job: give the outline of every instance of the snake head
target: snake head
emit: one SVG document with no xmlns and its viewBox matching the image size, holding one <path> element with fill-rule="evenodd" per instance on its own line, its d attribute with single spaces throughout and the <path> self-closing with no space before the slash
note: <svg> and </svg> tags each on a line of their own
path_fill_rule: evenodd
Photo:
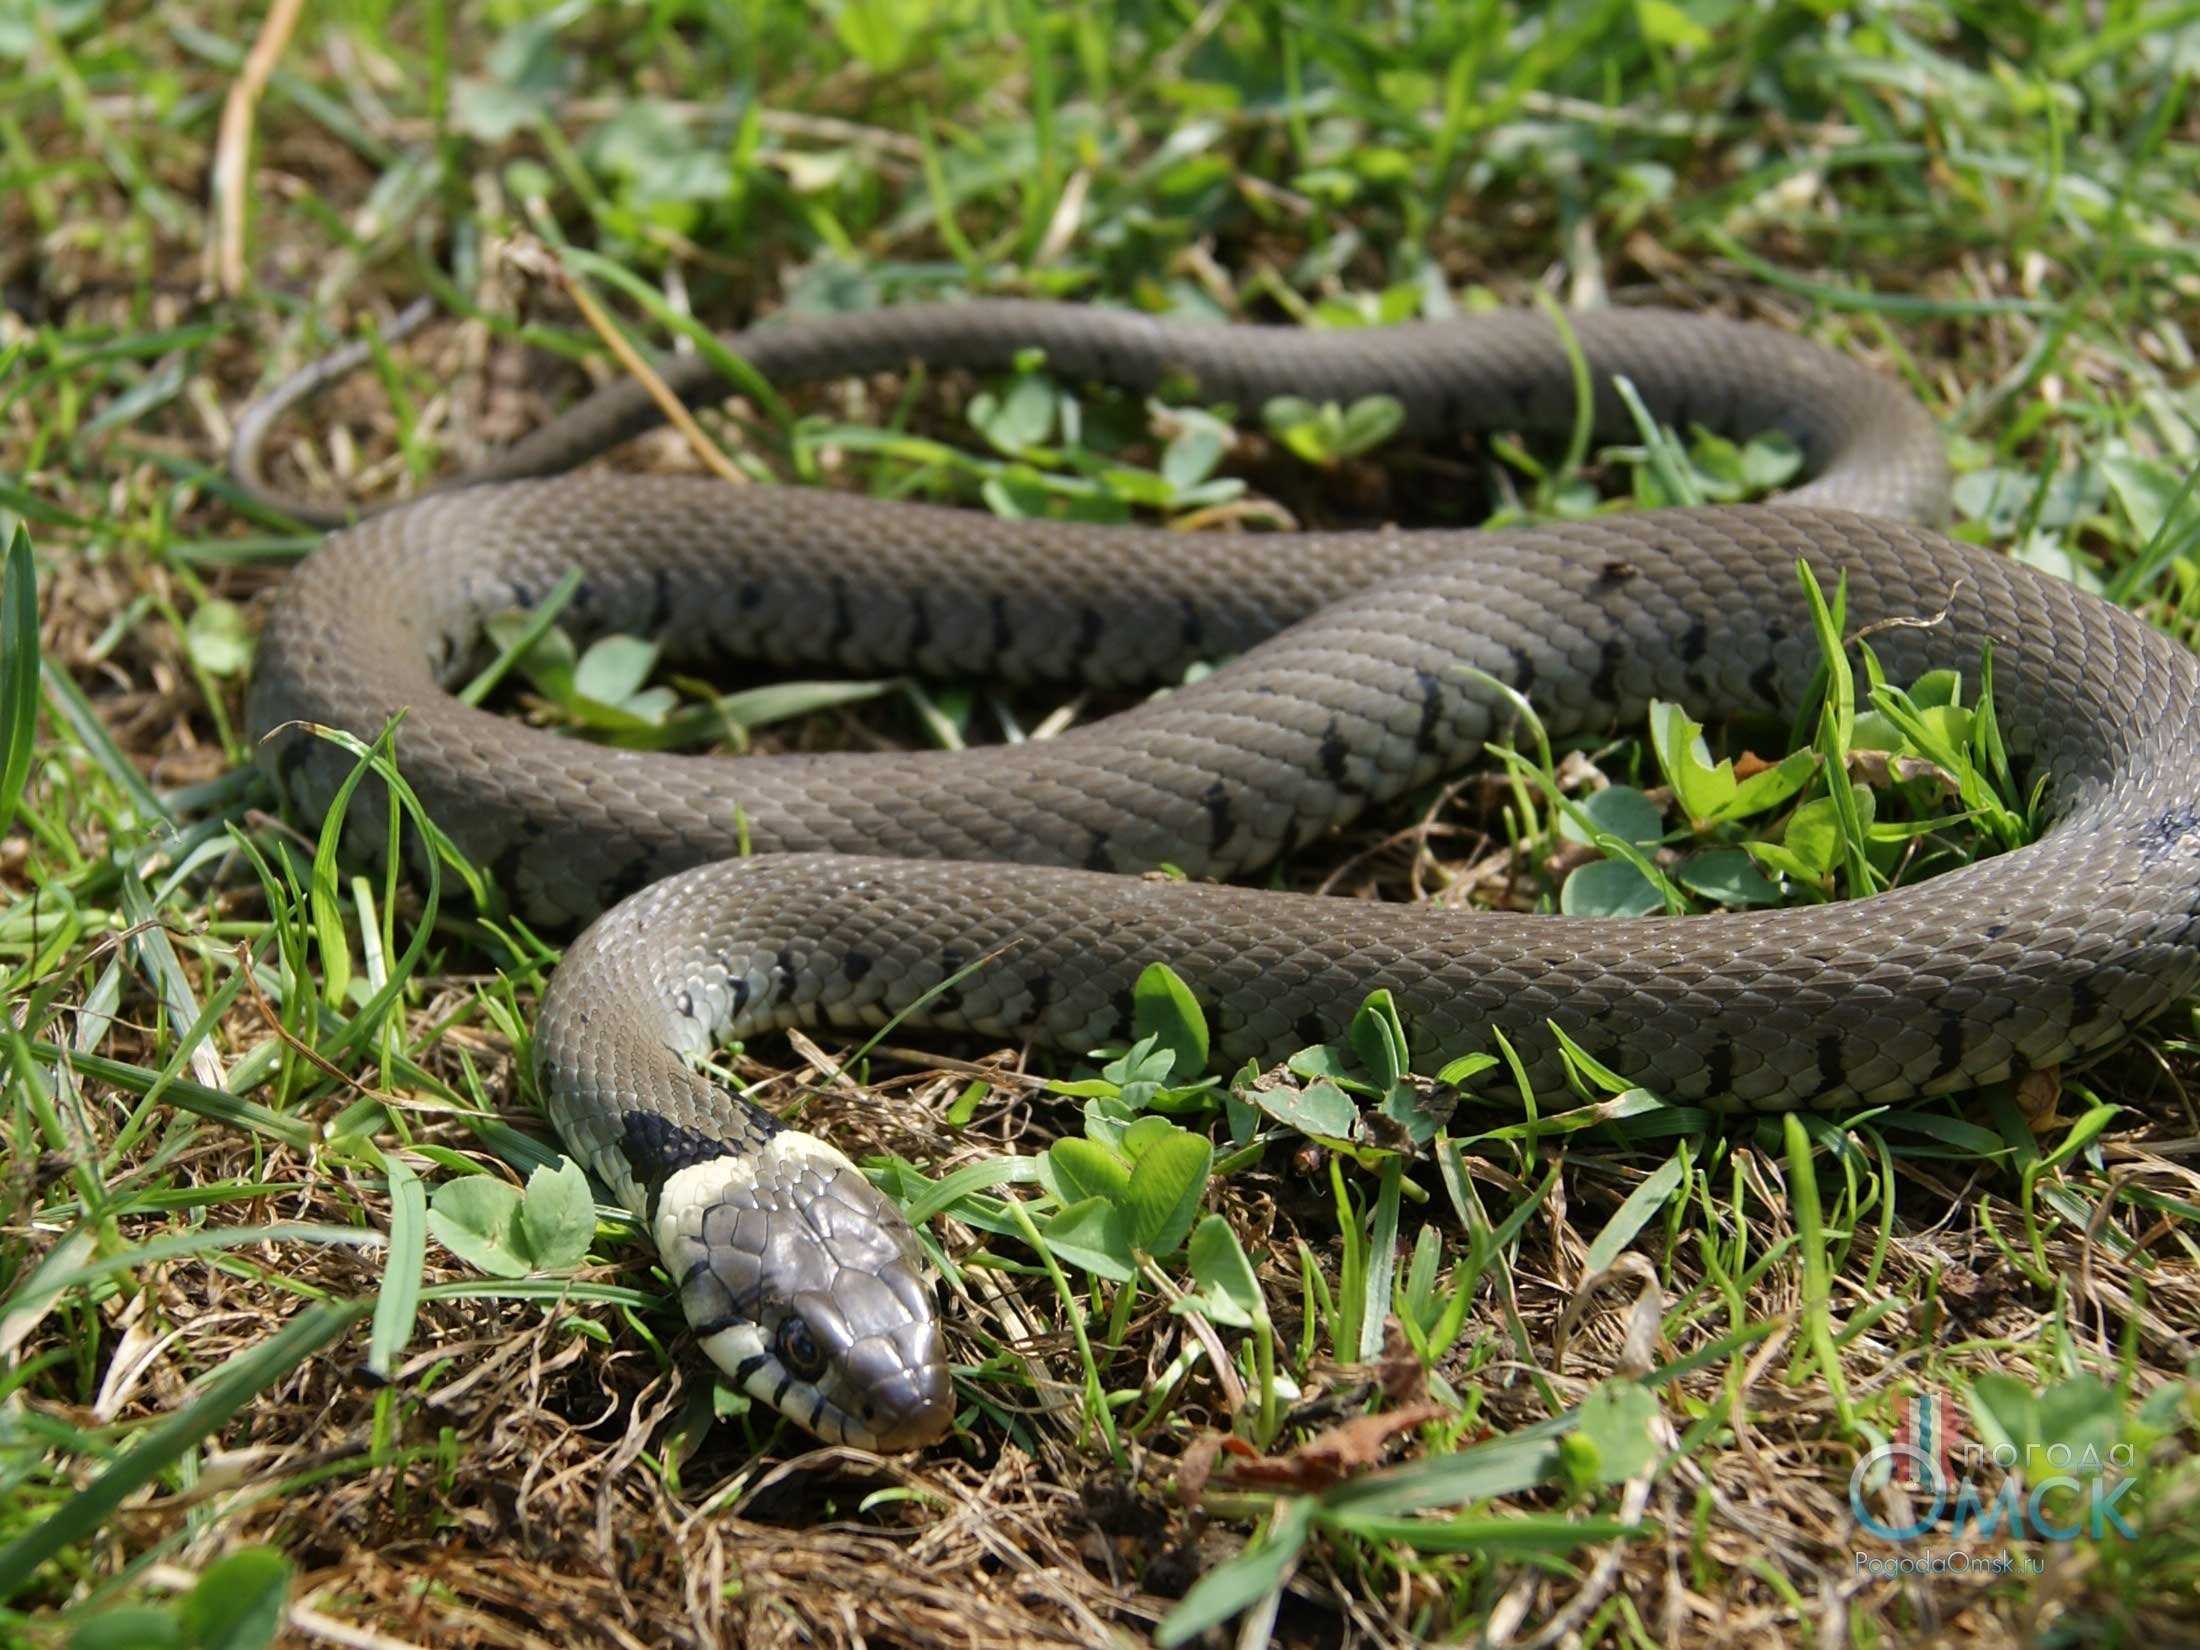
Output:
<svg viewBox="0 0 2200 1650">
<path fill-rule="evenodd" d="M 887 1452 L 918 1447 L 943 1437 L 954 1415 L 945 1352 L 927 1269 L 907 1220 L 841 1153 L 812 1135 L 781 1130 L 752 1150 L 691 1164 L 667 1179 L 658 1195 L 654 1235 L 679 1286 L 683 1308 L 706 1353 L 741 1388 L 823 1439 Z"/>
</svg>

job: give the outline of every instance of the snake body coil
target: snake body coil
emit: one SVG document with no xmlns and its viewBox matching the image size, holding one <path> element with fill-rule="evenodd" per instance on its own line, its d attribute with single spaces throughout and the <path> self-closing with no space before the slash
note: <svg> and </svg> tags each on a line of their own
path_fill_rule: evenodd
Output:
<svg viewBox="0 0 2200 1650">
<path fill-rule="evenodd" d="M 1268 1058 L 1335 1035 L 1373 987 L 1396 993 L 1422 1070 L 1507 1035 L 1541 1089 L 1560 1081 L 1550 1025 L 1668 1098 L 1755 1109 L 1878 1102 L 1963 1088 L 2093 1053 L 2200 982 L 2200 661 L 2129 614 L 2053 578 L 1931 533 L 1947 484 L 1937 436 L 1907 396 L 1834 356 L 1758 327 L 1658 313 L 1607 311 L 1575 322 L 1594 384 L 1624 373 L 1666 422 L 1793 435 L 1810 479 L 1778 507 L 1673 510 L 1509 531 L 1200 535 L 1026 522 L 814 492 L 594 473 L 534 481 L 650 423 L 648 402 L 624 386 L 594 398 L 471 479 L 338 533 L 286 583 L 264 634 L 251 712 L 257 731 L 309 720 L 372 736 L 399 710 L 401 767 L 443 829 L 535 919 L 595 922 L 569 951 L 541 1007 L 535 1065 L 560 1134 L 651 1226 L 704 1347 L 741 1385 L 823 1435 L 888 1448 L 936 1438 L 952 1411 L 931 1291 L 907 1226 L 838 1152 L 729 1096 L 690 1063 L 715 1041 L 788 1026 L 875 1027 L 933 992 L 915 1022 L 1084 1048 L 1123 1035 L 1138 969 L 1166 960 L 1203 1001 L 1223 1056 Z M 1202 878 L 1242 873 L 1466 764 L 1510 724 L 1491 676 L 1530 697 L 1557 738 L 1627 723 L 1659 696 L 1706 715 L 1795 711 L 1819 660 L 1796 560 L 1835 583 L 1897 681 L 1993 655 L 1998 715 L 2020 770 L 2047 780 L 2052 823 L 2038 843 L 1918 885 L 1840 905 L 1681 919 L 1556 919 L 1331 900 L 1124 876 L 1168 862 Z M 659 635 L 671 657 L 1122 685 L 1170 680 L 1195 658 L 1238 656 L 1197 684 L 1046 742 L 954 753 L 701 758 L 597 749 L 459 704 L 486 615 L 535 603 L 571 568 L 581 575 L 568 626 Z M 1180 373 L 1209 401 L 1395 394 L 1419 431 L 1568 428 L 1575 380 L 1550 325 L 1528 315 L 1329 334 L 1170 326 L 1131 315 L 1034 304 L 967 304 L 763 327 L 730 342 L 773 382 L 926 364 L 999 367 L 1036 345 L 1058 374 L 1149 387 Z M 268 741 L 269 760 L 303 808 L 325 808 L 350 760 L 293 728 Z M 683 361 L 669 375 L 691 399 L 716 389 L 705 367 Z M 1601 432 L 1628 430 L 1616 396 L 1597 392 Z M 354 809 L 377 840 L 379 796 Z M 252 479 L 261 419 L 238 456 Z"/>
</svg>

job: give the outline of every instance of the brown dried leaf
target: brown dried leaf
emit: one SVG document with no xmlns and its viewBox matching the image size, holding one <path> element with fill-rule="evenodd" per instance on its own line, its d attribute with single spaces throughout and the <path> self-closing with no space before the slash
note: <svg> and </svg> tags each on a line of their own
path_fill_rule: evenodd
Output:
<svg viewBox="0 0 2200 1650">
<path fill-rule="evenodd" d="M 1218 1434 L 1209 1433 L 1196 1438 L 1185 1451 L 1179 1462 L 1175 1476 L 1175 1494 L 1181 1505 L 1196 1509 L 1212 1474 L 1219 1454 L 1226 1444 L 1238 1441 Z"/>
<path fill-rule="evenodd" d="M 2062 1091 L 2061 1069 L 2058 1064 L 2027 1071 L 2016 1084 L 2016 1101 L 2035 1132 L 2044 1132 L 2054 1126 L 2058 1120 L 2056 1114 Z"/>
<path fill-rule="evenodd" d="M 1239 1439 L 1225 1439 L 1222 1450 L 1238 1459 L 1223 1467 L 1220 1479 L 1232 1486 L 1315 1494 L 1381 1465 L 1387 1445 L 1396 1436 L 1451 1413 L 1448 1406 L 1426 1399 L 1391 1411 L 1354 1417 L 1342 1422 L 1280 1456 L 1259 1455 Z"/>
<path fill-rule="evenodd" d="M 1745 750 L 1733 760 L 1734 775 L 1738 782 L 1775 767 L 1776 763 L 1759 756 L 1752 750 Z"/>
<path fill-rule="evenodd" d="M 1375 1369 L 1376 1381 L 1384 1399 L 1395 1405 L 1419 1404 L 1426 1401 L 1428 1396 L 1426 1367 L 1406 1337 L 1398 1320 L 1394 1316 L 1386 1319 L 1384 1345 Z"/>
</svg>

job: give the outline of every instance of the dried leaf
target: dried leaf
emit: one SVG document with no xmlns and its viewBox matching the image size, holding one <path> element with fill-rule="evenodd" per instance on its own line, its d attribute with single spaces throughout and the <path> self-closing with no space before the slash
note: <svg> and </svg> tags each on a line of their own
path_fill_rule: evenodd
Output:
<svg viewBox="0 0 2200 1650">
<path fill-rule="evenodd" d="M 1227 1442 L 1236 1442 L 1221 1435 L 1209 1433 L 1195 1439 L 1180 1458 L 1175 1476 L 1174 1493 L 1181 1504 L 1189 1508 L 1196 1508 L 1213 1473 L 1219 1453 Z"/>
<path fill-rule="evenodd" d="M 2025 1072 L 2016 1085 L 2016 1103 L 2036 1132 L 2042 1132 L 2053 1127 L 2056 1121 L 2057 1104 L 2062 1094 L 2061 1068 L 2058 1064 Z"/>
<path fill-rule="evenodd" d="M 1426 1423 L 1453 1413 L 1447 1405 L 1422 1397 L 1387 1411 L 1352 1417 L 1334 1425 L 1281 1456 L 1262 1455 L 1241 1439 L 1225 1438 L 1220 1447 L 1231 1459 L 1220 1466 L 1218 1478 L 1233 1487 L 1316 1493 L 1380 1466 L 1390 1441 Z M 1387 1347 L 1380 1368 L 1385 1377 L 1406 1382 L 1395 1368 L 1391 1349 Z M 1421 1366 L 1408 1350 L 1404 1356 L 1418 1372 Z M 1426 1382 L 1424 1371 L 1412 1385 Z"/>
</svg>

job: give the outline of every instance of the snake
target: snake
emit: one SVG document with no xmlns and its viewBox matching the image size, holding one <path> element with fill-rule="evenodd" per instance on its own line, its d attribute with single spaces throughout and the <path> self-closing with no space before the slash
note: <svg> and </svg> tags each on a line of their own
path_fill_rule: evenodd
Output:
<svg viewBox="0 0 2200 1650">
<path fill-rule="evenodd" d="M 1867 1106 L 1947 1093 L 2091 1058 L 2200 983 L 2200 663 L 2182 643 L 2066 579 L 1942 535 L 1950 472 L 1935 423 L 1902 385 L 1778 328 L 1710 315 L 1611 307 L 1568 317 L 1521 309 L 1350 330 L 1187 322 L 1090 305 L 979 300 L 767 319 L 724 342 L 772 386 L 910 369 L 1004 371 L 1041 356 L 1053 377 L 1248 413 L 1285 394 L 1342 405 L 1385 394 L 1420 439 L 1509 431 L 1628 440 L 1636 429 L 1620 380 L 1666 425 L 1793 441 L 1801 481 L 1769 502 L 1649 509 L 1493 530 L 1212 531 L 1031 518 L 835 490 L 576 467 L 661 417 L 652 393 L 629 379 L 600 390 L 474 472 L 339 527 L 277 589 L 259 641 L 248 718 L 284 796 L 308 818 L 326 814 L 355 760 L 313 725 L 374 739 L 394 717 L 397 766 L 434 822 L 529 921 L 581 931 L 557 964 L 533 1024 L 530 1068 L 559 1137 L 643 1223 L 703 1352 L 745 1393 L 822 1439 L 883 1451 L 921 1447 L 951 1431 L 957 1414 L 932 1270 L 909 1222 L 840 1149 L 744 1100 L 706 1068 L 712 1049 L 779 1030 L 910 1025 L 1085 1051 L 1130 1040 L 1142 969 L 1166 962 L 1201 1004 L 1219 1061 L 1272 1061 L 1339 1036 L 1372 990 L 1392 992 L 1418 1073 L 1508 1041 L 1536 1094 L 1565 1095 L 1561 1037 L 1668 1100 L 1739 1112 Z M 1518 732 L 1523 698 L 1558 743 L 1638 724 L 1655 698 L 1711 719 L 1795 714 L 1811 700 L 1823 656 L 1799 565 L 1832 590 L 1892 681 L 1991 664 L 1992 707 L 2017 778 L 2039 797 L 2036 840 L 1916 883 L 1845 901 L 1670 917 L 1576 917 L 1305 895 L 1235 883 L 1365 814 L 1416 797 Z M 565 579 L 574 636 L 650 635 L 668 660 L 1158 692 L 1050 738 L 954 750 L 684 754 L 597 746 L 463 702 L 491 615 L 535 608 Z M 272 492 L 259 454 L 275 415 L 305 393 L 293 380 L 245 420 L 232 468 L 250 495 L 311 521 L 344 513 Z M 694 405 L 731 393 L 707 357 L 673 354 L 657 364 L 665 389 Z M 347 842 L 377 852 L 392 803 L 376 782 L 350 799 Z"/>
</svg>

